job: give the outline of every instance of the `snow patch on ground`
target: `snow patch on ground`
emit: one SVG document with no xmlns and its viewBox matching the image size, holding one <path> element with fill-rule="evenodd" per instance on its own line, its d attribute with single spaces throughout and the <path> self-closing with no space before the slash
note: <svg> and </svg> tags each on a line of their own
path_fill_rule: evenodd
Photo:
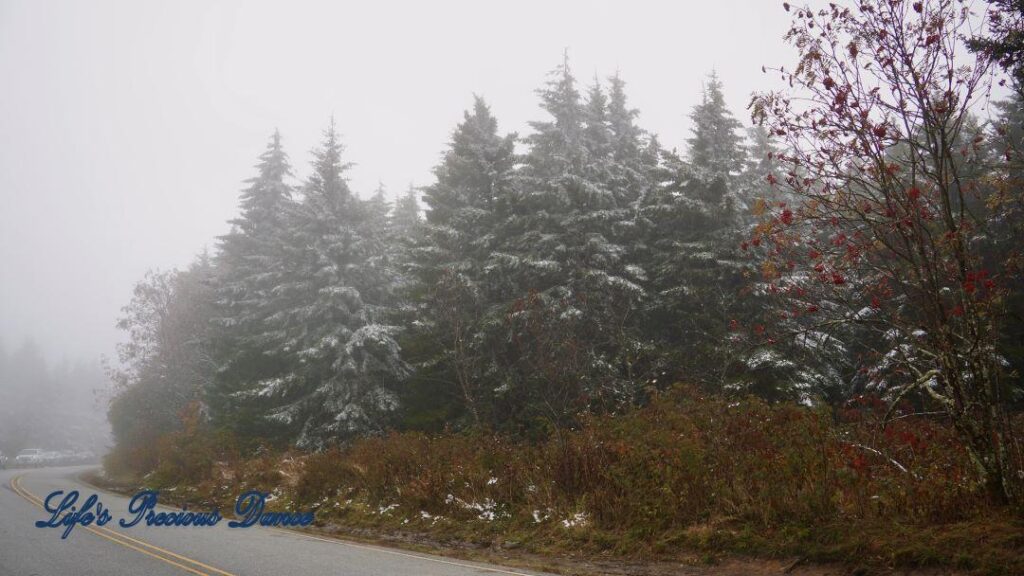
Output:
<svg viewBox="0 0 1024 576">
<path fill-rule="evenodd" d="M 588 515 L 584 512 L 578 512 L 567 518 L 562 520 L 562 525 L 566 528 L 585 527 L 589 522 Z"/>
</svg>

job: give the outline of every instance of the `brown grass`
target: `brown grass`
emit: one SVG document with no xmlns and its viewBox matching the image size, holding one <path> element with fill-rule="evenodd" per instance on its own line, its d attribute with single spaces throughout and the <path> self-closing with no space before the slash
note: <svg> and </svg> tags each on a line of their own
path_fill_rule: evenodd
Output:
<svg viewBox="0 0 1024 576">
<path fill-rule="evenodd" d="M 755 400 L 731 402 L 680 388 L 629 414 L 587 417 L 579 429 L 566 431 L 536 445 L 488 434 L 448 434 L 396 433 L 317 454 L 264 454 L 242 459 L 229 441 L 195 432 L 166 440 L 158 447 L 157 466 L 147 482 L 158 487 L 185 486 L 191 498 L 226 505 L 242 490 L 255 487 L 276 493 L 275 507 L 316 510 L 320 524 L 421 533 L 487 545 L 498 542 L 545 554 L 581 550 L 593 554 L 635 559 L 669 558 L 698 553 L 711 559 L 721 554 L 803 558 L 877 567 L 948 567 L 989 574 L 1024 574 L 1024 518 L 1018 513 L 991 505 L 975 484 L 973 470 L 953 431 L 940 420 L 904 418 L 880 427 L 881 404 L 866 398 L 838 414 L 788 405 L 771 405 Z M 180 465 L 191 457 L 201 464 Z"/>
</svg>

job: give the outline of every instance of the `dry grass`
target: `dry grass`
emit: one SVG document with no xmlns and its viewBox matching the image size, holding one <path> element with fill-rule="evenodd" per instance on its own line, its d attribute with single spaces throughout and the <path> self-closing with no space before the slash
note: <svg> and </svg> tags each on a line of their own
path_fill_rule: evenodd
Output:
<svg viewBox="0 0 1024 576">
<path fill-rule="evenodd" d="M 803 558 L 877 567 L 949 567 L 990 574 L 1024 574 L 1024 516 L 990 504 L 975 486 L 972 467 L 951 429 L 939 420 L 902 418 L 881 429 L 879 404 L 867 399 L 839 413 L 752 401 L 731 402 L 680 388 L 627 415 L 587 417 L 579 429 L 567 430 L 540 444 L 524 443 L 493 435 L 397 433 L 318 454 L 264 454 L 242 459 L 230 441 L 195 431 L 160 443 L 149 485 L 180 488 L 188 498 L 227 505 L 243 489 L 258 488 L 275 494 L 275 507 L 317 510 L 318 522 L 365 529 L 412 532 L 484 545 L 509 545 L 544 554 L 583 550 L 591 554 L 637 559 L 669 558 L 698 553 L 710 560 L 721 554 Z M 194 464 L 181 467 L 182 457 Z"/>
</svg>

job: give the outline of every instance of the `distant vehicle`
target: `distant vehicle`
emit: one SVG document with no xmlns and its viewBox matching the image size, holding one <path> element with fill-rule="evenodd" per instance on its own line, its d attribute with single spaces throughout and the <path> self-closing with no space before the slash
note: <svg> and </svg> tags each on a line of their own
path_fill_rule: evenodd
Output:
<svg viewBox="0 0 1024 576">
<path fill-rule="evenodd" d="M 7 464 L 7 458 L 5 454 L 1 451 L 0 452 L 0 470 L 5 469 Z"/>
<path fill-rule="evenodd" d="M 56 451 L 31 448 L 21 450 L 15 457 L 12 462 L 5 462 L 9 465 L 19 467 L 36 467 L 59 466 L 78 465 L 96 462 L 97 458 L 95 453 L 89 450 L 64 450 Z M 0 468 L 5 467 L 0 464 Z"/>
<path fill-rule="evenodd" d="M 33 448 L 21 450 L 15 457 L 15 464 L 18 466 L 38 466 L 42 464 L 44 459 L 44 450 Z"/>
</svg>

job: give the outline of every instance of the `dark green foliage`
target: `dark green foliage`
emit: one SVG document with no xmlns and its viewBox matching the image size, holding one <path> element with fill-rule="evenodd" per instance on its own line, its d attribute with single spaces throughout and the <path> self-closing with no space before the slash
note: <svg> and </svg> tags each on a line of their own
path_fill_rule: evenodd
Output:
<svg viewBox="0 0 1024 576">
<path fill-rule="evenodd" d="M 581 93 L 566 59 L 538 92 L 545 119 L 533 122 L 527 138 L 501 133 L 488 105 L 478 97 L 456 128 L 431 183 L 391 200 L 383 186 L 365 200 L 348 187 L 344 151 L 332 121 L 314 155 L 309 177 L 293 189 L 288 159 L 275 132 L 241 198 L 241 209 L 214 260 L 145 288 L 152 298 L 178 301 L 166 324 L 194 339 L 185 347 L 163 341 L 146 321 L 130 327 L 130 352 L 142 358 L 194 352 L 168 378 L 182 387 L 163 391 L 148 374 L 134 374 L 111 410 L 121 430 L 133 427 L 127 414 L 144 411 L 166 392 L 156 436 L 179 428 L 177 411 L 198 400 L 205 424 L 231 432 L 249 446 L 261 443 L 321 448 L 394 427 L 413 430 L 490 429 L 536 439 L 562 436 L 590 413 L 616 412 L 647 401 L 654 390 L 684 379 L 710 392 L 837 405 L 864 384 L 852 367 L 858 350 L 839 340 L 818 341 L 812 332 L 794 340 L 769 342 L 756 338 L 769 305 L 764 297 L 772 288 L 746 258 L 744 242 L 758 217 L 788 202 L 769 184 L 780 177 L 780 151 L 763 128 L 749 130 L 749 147 L 725 103 L 721 82 L 712 74 L 690 116 L 693 130 L 684 153 L 665 150 L 655 136 L 638 127 L 621 77 L 596 80 Z M 1005 104 L 1006 127 L 987 154 L 997 157 L 1019 140 L 1017 110 Z M 1012 223 L 1003 223 L 999 241 L 1012 245 L 1018 232 Z M 1014 365 L 1020 362 L 1008 333 L 1007 350 Z M 775 331 L 786 329 L 789 316 L 779 313 Z"/>
<path fill-rule="evenodd" d="M 464 413 L 474 425 L 486 421 L 494 385 L 494 344 L 499 341 L 508 291 L 490 263 L 505 239 L 501 236 L 514 199 L 515 135 L 502 136 L 486 103 L 476 97 L 473 110 L 465 113 L 463 122 L 453 132 L 450 146 L 442 162 L 435 170 L 436 182 L 424 189 L 424 202 L 427 206 L 426 223 L 416 243 L 410 265 L 416 280 L 413 290 L 417 315 L 406 351 L 418 369 L 407 395 L 410 402 L 410 422 L 422 419 L 436 420 Z"/>
<path fill-rule="evenodd" d="M 740 256 L 744 200 L 738 200 L 739 176 L 745 162 L 737 122 L 725 107 L 720 83 L 713 74 L 705 86 L 702 102 L 691 114 L 693 135 L 685 159 L 674 152 L 663 152 L 655 175 L 657 185 L 644 200 L 643 209 L 646 221 L 647 265 L 653 297 L 649 307 L 649 328 L 667 359 L 667 380 L 685 378 L 721 390 L 735 370 L 736 350 L 728 344 L 730 323 L 745 316 L 744 304 L 747 269 Z"/>
</svg>

